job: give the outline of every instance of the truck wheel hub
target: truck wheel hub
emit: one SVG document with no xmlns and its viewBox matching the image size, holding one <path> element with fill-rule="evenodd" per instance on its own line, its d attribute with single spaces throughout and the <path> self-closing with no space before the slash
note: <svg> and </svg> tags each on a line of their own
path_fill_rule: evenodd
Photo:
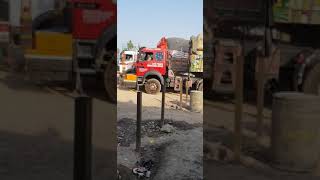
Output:
<svg viewBox="0 0 320 180">
<path fill-rule="evenodd" d="M 150 90 L 156 90 L 157 88 L 156 84 L 155 83 L 151 83 L 153 84 L 150 84 Z"/>
</svg>

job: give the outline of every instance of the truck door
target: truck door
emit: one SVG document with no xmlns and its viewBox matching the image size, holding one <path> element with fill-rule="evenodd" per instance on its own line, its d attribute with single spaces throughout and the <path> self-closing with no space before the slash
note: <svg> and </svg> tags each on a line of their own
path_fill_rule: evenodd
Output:
<svg viewBox="0 0 320 180">
<path fill-rule="evenodd" d="M 116 18 L 116 4 L 111 0 L 73 0 L 74 5 L 73 14 L 73 31 L 74 29 L 73 35 L 75 39 L 83 39 L 94 40 L 98 38 L 101 34 L 105 28 L 111 25 L 115 22 Z"/>
</svg>

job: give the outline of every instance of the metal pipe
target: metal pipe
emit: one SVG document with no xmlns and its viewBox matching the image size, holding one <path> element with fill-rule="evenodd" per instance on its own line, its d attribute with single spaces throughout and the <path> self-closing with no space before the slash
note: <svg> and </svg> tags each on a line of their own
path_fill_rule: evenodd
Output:
<svg viewBox="0 0 320 180">
<path fill-rule="evenodd" d="M 92 158 L 92 102 L 92 98 L 85 96 L 80 96 L 75 99 L 75 109 L 74 144 L 74 180 L 91 180 Z"/>
<path fill-rule="evenodd" d="M 142 111 L 142 93 L 141 91 L 137 91 L 137 117 L 136 134 L 136 151 L 139 152 L 140 152 L 141 144 L 141 121 L 142 117 L 141 119 Z"/>
<path fill-rule="evenodd" d="M 257 127 L 256 134 L 257 132 L 257 137 L 262 137 L 263 133 L 263 119 L 264 101 L 264 80 L 264 64 L 265 58 L 261 57 L 256 60 L 260 61 L 256 63 L 260 63 L 258 65 L 258 76 L 257 80 L 258 84 L 257 91 Z"/>
<path fill-rule="evenodd" d="M 161 127 L 163 126 L 165 122 L 164 123 L 165 119 L 164 117 L 165 109 L 165 97 L 166 89 L 166 85 L 164 85 L 166 84 L 162 85 L 162 95 L 161 110 Z"/>
<path fill-rule="evenodd" d="M 236 97 L 235 112 L 235 116 L 234 135 L 234 147 L 235 159 L 236 161 L 240 161 L 242 141 L 242 127 L 241 129 L 242 123 L 243 103 L 243 65 L 244 57 L 241 55 L 239 55 L 237 60 L 236 75 Z"/>
<path fill-rule="evenodd" d="M 182 105 L 183 93 L 183 79 L 181 78 L 179 86 L 180 86 L 180 109 L 182 109 Z"/>
</svg>

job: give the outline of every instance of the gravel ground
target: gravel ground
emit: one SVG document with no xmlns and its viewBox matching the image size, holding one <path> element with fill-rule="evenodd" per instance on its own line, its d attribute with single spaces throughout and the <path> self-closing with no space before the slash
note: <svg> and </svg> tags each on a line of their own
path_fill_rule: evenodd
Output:
<svg viewBox="0 0 320 180">
<path fill-rule="evenodd" d="M 175 133 L 154 138 L 150 137 L 145 137 L 142 139 L 143 149 L 144 149 L 141 154 L 135 152 L 135 142 L 128 147 L 118 146 L 118 164 L 123 165 L 131 169 L 137 166 L 134 164 L 142 158 L 147 160 L 151 160 L 155 163 L 155 167 L 152 170 L 152 179 L 158 180 L 167 179 L 177 179 L 181 180 L 186 179 L 203 179 L 203 165 L 202 161 L 203 157 L 203 146 L 202 135 L 203 133 L 202 128 L 195 128 L 191 130 L 181 131 L 177 130 Z"/>
<path fill-rule="evenodd" d="M 143 150 L 140 154 L 135 151 L 135 142 L 136 94 L 134 91 L 118 89 L 118 144 L 118 164 L 122 165 L 122 170 L 121 174 L 125 171 L 130 174 L 129 170 L 136 166 L 136 162 L 141 159 L 152 160 L 156 164 L 152 171 L 152 179 L 158 180 L 167 179 L 203 179 L 203 166 L 202 162 L 203 152 L 203 140 L 202 117 L 202 113 L 194 113 L 189 111 L 186 102 L 183 107 L 182 111 L 178 109 L 179 103 L 179 95 L 172 93 L 166 94 L 166 105 L 165 116 L 166 122 L 173 126 L 176 130 L 172 133 L 164 133 L 160 131 L 159 122 L 160 113 L 161 95 L 151 95 L 143 94 L 142 136 L 143 134 L 142 142 Z"/>
</svg>

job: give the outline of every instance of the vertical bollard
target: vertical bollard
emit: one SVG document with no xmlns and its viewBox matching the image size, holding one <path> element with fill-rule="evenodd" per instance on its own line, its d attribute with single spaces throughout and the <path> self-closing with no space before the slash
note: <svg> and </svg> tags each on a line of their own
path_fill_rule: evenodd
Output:
<svg viewBox="0 0 320 180">
<path fill-rule="evenodd" d="M 185 85 L 186 91 L 186 105 L 188 102 L 189 88 L 189 81 L 190 80 L 186 81 Z"/>
<path fill-rule="evenodd" d="M 162 85 L 162 97 L 161 112 L 161 128 L 164 124 L 164 118 L 165 104 L 165 97 L 166 89 L 166 85 L 164 85 L 166 84 Z"/>
<path fill-rule="evenodd" d="M 240 54 L 242 55 L 238 56 L 236 68 L 236 95 L 235 114 L 235 119 L 234 134 L 234 138 L 235 142 L 234 146 L 235 160 L 240 161 L 241 150 L 242 138 L 242 131 L 241 127 L 242 123 L 242 113 L 243 109 L 242 105 L 243 101 L 243 59 L 242 53 Z"/>
<path fill-rule="evenodd" d="M 262 137 L 263 133 L 263 122 L 264 98 L 264 86 L 265 82 L 264 77 L 264 64 L 265 58 L 263 57 L 261 57 L 257 59 L 258 67 L 258 75 L 257 82 L 258 80 L 257 86 L 258 84 L 257 91 L 257 131 L 256 129 L 257 136 L 258 138 Z"/>
<path fill-rule="evenodd" d="M 182 109 L 182 105 L 183 91 L 183 79 L 181 79 L 180 82 L 179 87 L 180 85 L 180 109 Z"/>
<path fill-rule="evenodd" d="M 74 144 L 74 180 L 91 180 L 91 172 L 92 138 L 92 98 L 84 96 L 80 96 L 75 99 L 75 109 Z"/>
<path fill-rule="evenodd" d="M 139 89 L 137 92 L 137 119 L 136 136 L 136 151 L 139 152 L 140 152 L 141 142 L 141 122 L 142 106 L 142 93 Z"/>
</svg>

